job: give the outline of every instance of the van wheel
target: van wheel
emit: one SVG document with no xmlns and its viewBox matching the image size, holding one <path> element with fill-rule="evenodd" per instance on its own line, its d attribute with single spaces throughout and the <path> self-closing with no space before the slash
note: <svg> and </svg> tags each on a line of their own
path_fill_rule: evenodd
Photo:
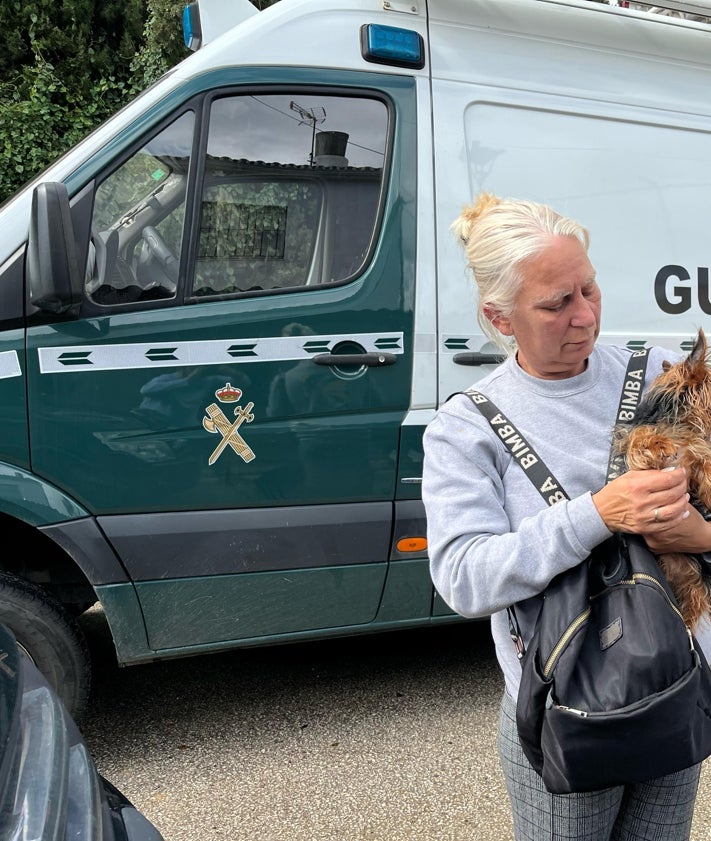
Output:
<svg viewBox="0 0 711 841">
<path fill-rule="evenodd" d="M 89 651 L 84 635 L 76 622 L 59 602 L 42 589 L 13 575 L 2 573 L 0 577 L 0 621 L 12 631 L 21 647 L 54 688 L 75 721 L 80 721 L 88 702 L 91 667 Z"/>
</svg>

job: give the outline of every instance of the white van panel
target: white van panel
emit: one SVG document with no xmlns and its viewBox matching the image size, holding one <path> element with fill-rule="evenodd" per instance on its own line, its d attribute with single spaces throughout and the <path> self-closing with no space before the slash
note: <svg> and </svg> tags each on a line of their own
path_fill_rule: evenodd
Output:
<svg viewBox="0 0 711 841">
<path fill-rule="evenodd" d="M 510 2 L 476 7 L 476 26 L 435 23 L 431 42 L 454 47 L 440 55 L 433 49 L 433 93 L 438 219 L 440 402 L 488 372 L 491 366 L 465 367 L 451 361 L 455 351 L 493 351 L 475 324 L 475 297 L 472 283 L 464 268 L 464 255 L 448 228 L 463 206 L 482 190 L 545 202 L 586 224 L 592 235 L 591 255 L 604 293 L 602 341 L 658 343 L 678 350 L 696 331 L 711 310 L 708 283 L 709 254 L 706 215 L 711 184 L 711 34 L 705 26 L 696 31 L 668 27 L 649 15 L 637 19 L 591 10 L 587 45 L 569 34 L 571 17 L 587 13 L 570 4 Z M 471 56 L 456 67 L 454 57 Z"/>
<path fill-rule="evenodd" d="M 595 116 L 513 107 L 490 103 L 469 104 L 465 112 L 465 131 L 470 173 L 470 193 L 489 188 L 500 194 L 539 198 L 588 225 L 592 235 L 591 256 L 604 292 L 603 331 L 618 331 L 632 338 L 646 339 L 651 334 L 678 329 L 683 337 L 709 312 L 708 291 L 701 310 L 698 295 L 675 316 L 662 310 L 655 298 L 655 277 L 664 266 L 682 265 L 695 280 L 698 267 L 709 266 L 707 207 L 711 188 L 711 120 L 705 131 L 694 128 L 659 124 L 669 116 L 661 113 L 647 113 L 648 122 L 634 122 L 600 114 Z M 664 298 L 671 304 L 683 305 L 671 279 L 665 286 Z M 501 141 L 512 136 L 524 140 L 504 147 Z M 486 171 L 483 183 L 477 183 L 473 173 Z"/>
</svg>

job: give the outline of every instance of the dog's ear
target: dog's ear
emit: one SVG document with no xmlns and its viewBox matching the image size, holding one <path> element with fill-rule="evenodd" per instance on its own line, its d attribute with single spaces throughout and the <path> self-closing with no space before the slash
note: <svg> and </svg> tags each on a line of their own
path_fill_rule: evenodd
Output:
<svg viewBox="0 0 711 841">
<path fill-rule="evenodd" d="M 689 362 L 694 362 L 705 361 L 707 353 L 707 341 L 703 329 L 700 328 L 697 335 L 694 345 L 688 357 Z"/>
<path fill-rule="evenodd" d="M 672 367 L 672 363 L 671 362 L 667 360 L 663 360 L 662 365 L 662 371 L 666 373 Z"/>
</svg>

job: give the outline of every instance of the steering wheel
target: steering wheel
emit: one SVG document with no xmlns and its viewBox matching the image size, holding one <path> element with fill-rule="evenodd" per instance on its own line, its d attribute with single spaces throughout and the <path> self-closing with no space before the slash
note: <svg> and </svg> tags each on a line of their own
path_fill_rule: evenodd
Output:
<svg viewBox="0 0 711 841">
<path fill-rule="evenodd" d="M 151 257 L 157 261 L 171 280 L 177 282 L 179 264 L 178 259 L 153 226 L 146 226 L 142 232 L 142 238 L 144 242 L 144 246 L 148 251 Z"/>
</svg>

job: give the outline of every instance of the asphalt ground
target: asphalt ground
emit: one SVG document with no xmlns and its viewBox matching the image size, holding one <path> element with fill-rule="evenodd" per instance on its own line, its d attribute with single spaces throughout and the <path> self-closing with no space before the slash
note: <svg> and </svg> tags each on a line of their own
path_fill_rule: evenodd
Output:
<svg viewBox="0 0 711 841">
<path fill-rule="evenodd" d="M 160 830 L 166 841 L 505 841 L 512 838 L 508 805 L 494 742 L 502 684 L 486 622 L 194 657 L 117 669 L 102 612 L 93 609 L 82 618 L 95 662 L 94 691 L 82 729 L 98 767 Z M 711 769 L 703 771 L 691 841 L 711 841 Z"/>
</svg>

